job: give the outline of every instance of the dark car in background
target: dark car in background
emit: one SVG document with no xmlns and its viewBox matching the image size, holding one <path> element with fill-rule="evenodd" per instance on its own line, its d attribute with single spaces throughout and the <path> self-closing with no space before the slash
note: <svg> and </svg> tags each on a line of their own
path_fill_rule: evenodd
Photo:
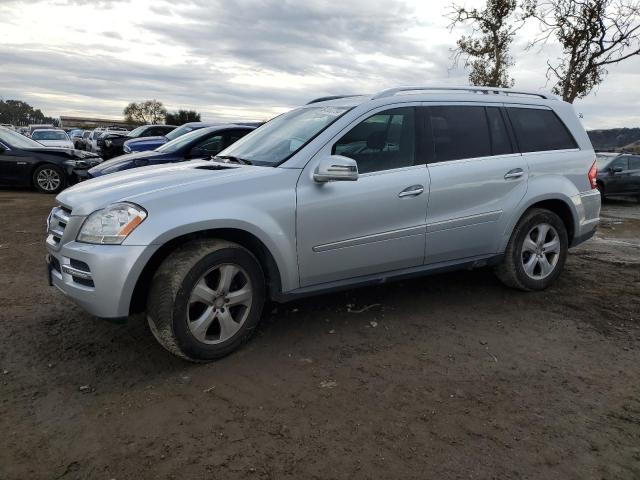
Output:
<svg viewBox="0 0 640 480">
<path fill-rule="evenodd" d="M 151 137 L 163 137 L 177 128 L 173 125 L 143 125 L 127 133 L 117 132 L 112 131 L 104 133 L 98 140 L 98 145 L 100 149 L 102 158 L 106 160 L 123 154 L 124 143 L 133 139 L 141 139 Z"/>
<path fill-rule="evenodd" d="M 612 196 L 636 196 L 640 202 L 640 155 L 607 153 L 596 153 L 598 173 L 597 178 L 597 185 L 603 199 Z"/>
<path fill-rule="evenodd" d="M 12 130 L 0 127 L 0 185 L 9 186 L 33 186 L 42 193 L 58 193 L 68 185 L 73 183 L 86 176 L 86 171 L 102 161 L 97 155 L 73 149 L 68 149 L 45 147 L 39 143 Z"/>
<path fill-rule="evenodd" d="M 194 159 L 210 158 L 252 131 L 256 127 L 236 124 L 223 124 L 210 127 L 200 128 L 185 134 L 159 147 L 155 150 L 131 153 L 106 161 L 91 169 L 87 173 L 87 177 L 91 178 L 143 166 L 184 161 Z"/>
<path fill-rule="evenodd" d="M 84 143 L 83 138 L 84 130 L 80 129 L 72 129 L 68 134 L 72 142 L 73 142 L 74 148 L 79 149 L 83 149 L 80 147 L 82 147 Z"/>
<path fill-rule="evenodd" d="M 219 123 L 199 122 L 193 122 L 184 124 L 168 133 L 158 136 L 152 136 L 143 138 L 131 139 L 124 142 L 123 150 L 125 154 L 137 152 L 154 150 L 164 144 L 194 130 L 219 125 Z"/>
</svg>

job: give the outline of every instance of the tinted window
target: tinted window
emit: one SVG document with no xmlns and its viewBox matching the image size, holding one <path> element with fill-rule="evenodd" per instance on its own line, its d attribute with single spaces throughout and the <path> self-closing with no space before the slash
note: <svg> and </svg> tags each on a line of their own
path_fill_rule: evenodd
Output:
<svg viewBox="0 0 640 480">
<path fill-rule="evenodd" d="M 482 157 L 491 155 L 491 148 L 488 124 L 484 107 L 478 106 L 437 106 L 428 108 L 430 119 L 434 151 L 434 160 L 438 162 L 468 158 Z"/>
<path fill-rule="evenodd" d="M 545 109 L 517 108 L 508 108 L 507 110 L 512 123 L 521 152 L 528 152 L 570 149 L 577 148 L 577 144 L 566 127 L 553 111 Z"/>
<path fill-rule="evenodd" d="M 355 159 L 360 173 L 365 173 L 392 169 L 414 165 L 415 161 L 415 116 L 413 107 L 405 107 L 378 113 L 368 118 L 353 128 L 333 146 L 332 153 Z"/>
<path fill-rule="evenodd" d="M 625 171 L 629 169 L 628 156 L 620 156 L 611 162 L 608 166 L 608 168 L 612 169 L 613 168 L 621 168 Z"/>
<path fill-rule="evenodd" d="M 640 170 L 640 156 L 631 156 L 629 159 L 629 170 Z"/>
<path fill-rule="evenodd" d="M 489 107 L 486 110 L 491 138 L 492 155 L 500 155 L 513 153 L 513 150 L 502 114 L 499 108 Z"/>
<path fill-rule="evenodd" d="M 206 140 L 198 145 L 197 148 L 201 151 L 214 155 L 220 152 L 223 148 L 223 135 L 219 134 Z"/>
<path fill-rule="evenodd" d="M 251 131 L 252 130 L 232 130 L 226 132 L 226 140 L 225 145 L 228 146 L 234 143 Z"/>
</svg>

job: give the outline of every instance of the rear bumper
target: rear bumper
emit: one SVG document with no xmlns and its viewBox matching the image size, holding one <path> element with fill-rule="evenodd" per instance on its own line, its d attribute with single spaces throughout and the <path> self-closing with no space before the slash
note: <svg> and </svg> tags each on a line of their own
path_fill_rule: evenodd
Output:
<svg viewBox="0 0 640 480">
<path fill-rule="evenodd" d="M 594 189 L 572 197 L 572 200 L 576 209 L 577 217 L 577 221 L 571 246 L 576 246 L 592 237 L 595 233 L 598 225 L 601 206 L 601 199 L 600 192 Z"/>
</svg>

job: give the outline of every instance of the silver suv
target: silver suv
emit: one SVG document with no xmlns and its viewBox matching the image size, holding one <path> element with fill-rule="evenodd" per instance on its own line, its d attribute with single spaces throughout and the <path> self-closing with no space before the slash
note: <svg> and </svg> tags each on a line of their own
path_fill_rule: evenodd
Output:
<svg viewBox="0 0 640 480">
<path fill-rule="evenodd" d="M 213 159 L 134 169 L 81 183 L 57 195 L 59 205 L 49 215 L 47 245 L 50 282 L 89 312 L 99 317 L 120 318 L 144 311 L 154 336 L 167 350 L 188 360 L 204 361 L 222 357 L 237 348 L 256 328 L 266 299 L 281 302 L 312 294 L 453 269 L 493 266 L 504 284 L 523 290 L 543 290 L 560 275 L 569 249 L 593 236 L 599 220 L 600 196 L 596 187 L 595 155 L 592 146 L 571 105 L 545 94 L 490 88 L 459 88 L 405 87 L 382 91 L 376 95 L 322 98 L 278 116 L 226 149 Z"/>
</svg>

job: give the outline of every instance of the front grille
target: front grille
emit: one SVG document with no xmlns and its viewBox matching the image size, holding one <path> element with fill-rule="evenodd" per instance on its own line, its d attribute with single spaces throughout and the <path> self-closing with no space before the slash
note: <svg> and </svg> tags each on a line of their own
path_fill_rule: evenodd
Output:
<svg viewBox="0 0 640 480">
<path fill-rule="evenodd" d="M 71 211 L 65 207 L 59 206 L 52 210 L 48 219 L 48 232 L 49 236 L 48 241 L 56 245 L 60 243 L 70 218 Z"/>
</svg>

